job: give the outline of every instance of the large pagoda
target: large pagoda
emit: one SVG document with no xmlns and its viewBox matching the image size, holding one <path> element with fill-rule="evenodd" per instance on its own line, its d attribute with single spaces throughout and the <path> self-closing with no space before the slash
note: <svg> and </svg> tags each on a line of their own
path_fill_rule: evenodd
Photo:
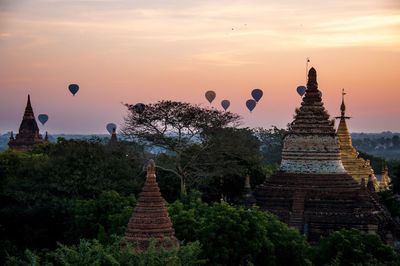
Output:
<svg viewBox="0 0 400 266">
<path fill-rule="evenodd" d="M 346 106 L 344 102 L 344 95 L 346 95 L 343 89 L 342 94 L 342 101 L 340 109 L 341 111 L 341 116 L 335 118 L 340 119 L 339 125 L 337 130 L 337 134 L 340 146 L 340 152 L 342 163 L 346 171 L 361 185 L 362 178 L 369 179 L 373 184 L 375 189 L 378 190 L 379 186 L 377 179 L 373 170 L 370 164 L 369 160 L 365 160 L 359 156 L 358 151 L 353 147 L 352 142 L 351 136 L 348 129 L 346 122 L 350 117 L 346 116 Z"/>
<path fill-rule="evenodd" d="M 143 251 L 147 249 L 152 241 L 154 241 L 157 249 L 161 248 L 166 249 L 170 249 L 179 245 L 178 240 L 176 239 L 173 227 L 162 197 L 156 180 L 155 169 L 155 163 L 151 159 L 147 167 L 147 177 L 142 191 L 139 195 L 137 204 L 129 221 L 125 235 L 128 242 L 130 242 L 137 251 Z"/>
<path fill-rule="evenodd" d="M 39 129 L 33 112 L 30 99 L 30 95 L 28 95 L 27 105 L 26 106 L 22 121 L 20 125 L 18 134 L 14 137 L 12 133 L 8 144 L 9 148 L 20 151 L 27 151 L 31 150 L 34 145 L 37 144 L 43 143 L 44 141 L 42 137 L 39 133 Z"/>
<path fill-rule="evenodd" d="M 307 89 L 300 108 L 296 109 L 296 115 L 284 140 L 280 170 L 256 188 L 255 195 L 258 206 L 275 214 L 284 222 L 295 228 L 308 237 L 309 241 L 317 241 L 321 236 L 342 228 L 354 228 L 373 233 L 384 229 L 387 225 L 384 211 L 371 195 L 371 191 L 367 190 L 366 186 L 358 184 L 346 171 L 342 164 L 338 139 L 335 133 L 334 122 L 326 111 L 322 102 L 321 93 L 318 88 L 316 70 L 311 68 L 308 74 Z"/>
</svg>

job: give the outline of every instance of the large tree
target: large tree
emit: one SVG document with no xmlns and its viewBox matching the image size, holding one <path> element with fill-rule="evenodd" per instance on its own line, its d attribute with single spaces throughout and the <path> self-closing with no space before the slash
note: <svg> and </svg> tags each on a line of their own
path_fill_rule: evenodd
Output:
<svg viewBox="0 0 400 266">
<path fill-rule="evenodd" d="M 183 160 L 186 151 L 192 146 L 202 142 L 202 133 L 213 128 L 221 128 L 239 125 L 240 117 L 236 114 L 229 112 L 225 112 L 214 109 L 209 109 L 183 102 L 167 101 L 160 101 L 153 104 L 149 104 L 142 108 L 142 106 L 126 104 L 128 111 L 122 130 L 124 134 L 148 143 L 153 146 L 158 146 L 174 154 L 174 167 L 166 167 L 158 166 L 163 169 L 174 173 L 180 179 L 181 193 L 186 195 L 186 180 L 188 176 L 188 168 L 195 162 L 198 157 L 207 147 L 202 146 L 197 152 L 191 154 L 191 158 Z"/>
</svg>

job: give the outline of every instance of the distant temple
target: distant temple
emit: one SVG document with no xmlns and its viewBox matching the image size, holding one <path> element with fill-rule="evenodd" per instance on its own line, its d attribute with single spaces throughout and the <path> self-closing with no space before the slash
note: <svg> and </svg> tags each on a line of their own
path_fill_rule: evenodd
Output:
<svg viewBox="0 0 400 266">
<path fill-rule="evenodd" d="M 113 129 L 110 140 L 109 139 L 109 144 L 114 144 L 118 142 L 118 140 L 116 132 L 116 128 L 113 128 Z"/>
<path fill-rule="evenodd" d="M 393 228 L 391 219 L 387 212 L 379 203 L 374 195 L 375 193 L 368 190 L 365 184 L 367 177 L 363 180 L 364 184 L 360 185 L 347 173 L 342 163 L 338 140 L 334 127 L 334 122 L 324 108 L 317 82 L 317 74 L 315 68 L 310 68 L 308 75 L 307 89 L 300 108 L 296 109 L 296 115 L 284 140 L 280 170 L 255 189 L 255 195 L 258 206 L 275 214 L 284 222 L 298 230 L 313 242 L 335 230 L 343 228 L 354 228 L 371 233 L 377 233 L 386 237 L 388 228 Z"/>
<path fill-rule="evenodd" d="M 244 187 L 242 191 L 242 198 L 241 196 L 240 204 L 246 207 L 251 207 L 255 205 L 256 205 L 256 200 L 253 194 L 250 183 L 250 176 L 248 175 L 246 175 L 245 180 Z"/>
<path fill-rule="evenodd" d="M 352 139 L 346 123 L 346 119 L 351 119 L 345 115 L 346 107 L 344 101 L 344 97 L 345 93 L 343 89 L 342 93 L 341 116 L 335 118 L 340 119 L 337 131 L 338 140 L 339 139 L 341 159 L 344 167 L 348 173 L 350 175 L 359 183 L 361 184 L 361 179 L 366 177 L 366 180 L 370 179 L 374 186 L 377 191 L 379 189 L 379 185 L 377 179 L 373 170 L 370 164 L 369 160 L 365 160 L 359 156 L 359 154 L 356 149 L 352 145 Z"/>
<path fill-rule="evenodd" d="M 175 236 L 175 233 L 173 227 L 158 186 L 155 173 L 155 163 L 151 159 L 147 167 L 147 177 L 142 191 L 139 195 L 137 204 L 129 221 L 126 232 L 126 240 L 132 244 L 135 249 L 140 252 L 146 250 L 152 240 L 155 241 L 156 248 L 170 249 L 179 245 L 179 243 Z"/>
<path fill-rule="evenodd" d="M 386 164 L 384 164 L 382 171 L 381 178 L 379 184 L 379 190 L 385 190 L 389 189 L 390 181 L 391 183 L 391 178 L 389 176 L 388 172 L 388 168 Z"/>
<path fill-rule="evenodd" d="M 34 145 L 37 144 L 44 143 L 45 141 L 39 133 L 39 129 L 33 112 L 30 99 L 30 95 L 28 95 L 27 103 L 21 124 L 19 128 L 19 133 L 14 137 L 12 132 L 8 144 L 9 148 L 20 151 L 27 151 L 31 150 Z"/>
</svg>

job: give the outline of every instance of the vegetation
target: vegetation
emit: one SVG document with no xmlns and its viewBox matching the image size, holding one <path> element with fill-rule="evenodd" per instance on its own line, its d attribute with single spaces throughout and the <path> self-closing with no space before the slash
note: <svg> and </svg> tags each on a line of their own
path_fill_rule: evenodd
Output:
<svg viewBox="0 0 400 266">
<path fill-rule="evenodd" d="M 250 175 L 253 187 L 261 182 L 276 169 L 281 159 L 280 153 L 285 130 L 276 128 L 262 129 L 237 128 L 231 125 L 238 121 L 238 117 L 234 115 L 173 102 L 160 102 L 146 107 L 148 115 L 141 132 L 130 131 L 136 141 L 108 144 L 98 139 L 83 141 L 58 139 L 57 143 L 36 146 L 33 151 L 24 153 L 10 150 L 0 153 L 0 265 L 217 265 L 399 265 L 400 258 L 396 252 L 375 236 L 365 235 L 355 230 L 334 232 L 315 246 L 310 246 L 299 233 L 282 223 L 273 215 L 255 208 L 246 209 L 235 205 L 241 195 L 245 175 Z M 169 202 L 168 209 L 178 238 L 181 242 L 180 248 L 169 251 L 156 252 L 154 247 L 143 253 L 137 253 L 123 243 L 123 235 L 144 182 L 145 172 L 143 167 L 149 158 L 154 158 L 161 167 L 157 169 L 157 179 L 164 198 Z M 400 209 L 396 194 L 399 190 L 400 162 L 391 161 L 387 163 L 393 182 L 392 189 L 380 194 L 393 216 L 400 216 Z M 160 126 L 163 120 L 167 130 L 161 134 L 154 131 L 145 131 L 144 126 Z M 164 148 L 157 154 L 150 154 L 142 143 L 158 145 Z M 381 159 L 369 156 L 373 166 L 382 163 Z M 128 118 L 140 122 L 132 109 Z M 190 192 L 181 196 L 182 189 Z M 126 127 L 127 132 L 134 129 Z M 157 118 L 157 110 L 161 115 Z"/>
<path fill-rule="evenodd" d="M 197 158 L 207 146 L 202 145 L 199 149 L 191 149 L 191 153 L 187 153 L 188 148 L 195 143 L 201 142 L 204 132 L 210 129 L 223 128 L 231 125 L 236 126 L 241 118 L 237 115 L 229 112 L 224 112 L 214 109 L 207 109 L 186 103 L 170 101 L 161 101 L 154 104 L 148 104 L 143 111 L 138 111 L 135 105 L 127 105 L 129 112 L 122 130 L 125 135 L 137 139 L 150 143 L 153 146 L 157 146 L 173 153 L 173 167 L 164 167 L 164 170 L 172 172 L 180 179 L 181 193 L 186 195 L 186 180 L 190 175 L 188 168 L 193 168 Z"/>
</svg>

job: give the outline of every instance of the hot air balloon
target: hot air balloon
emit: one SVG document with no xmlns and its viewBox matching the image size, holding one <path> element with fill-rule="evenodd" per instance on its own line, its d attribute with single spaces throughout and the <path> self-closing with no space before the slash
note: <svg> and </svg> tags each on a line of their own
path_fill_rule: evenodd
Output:
<svg viewBox="0 0 400 266">
<path fill-rule="evenodd" d="M 74 96 L 79 90 L 79 85 L 75 84 L 70 84 L 68 88 L 69 90 L 73 95 Z"/>
<path fill-rule="evenodd" d="M 108 123 L 106 126 L 107 131 L 111 134 L 112 134 L 115 129 L 116 131 L 117 126 L 113 123 Z"/>
<path fill-rule="evenodd" d="M 304 86 L 298 86 L 296 90 L 297 90 L 297 93 L 301 96 L 303 96 L 304 95 L 306 91 L 306 87 Z"/>
<path fill-rule="evenodd" d="M 221 105 L 225 111 L 229 108 L 230 104 L 230 101 L 228 100 L 223 100 L 222 102 L 221 100 Z"/>
<path fill-rule="evenodd" d="M 253 99 L 250 99 L 246 101 L 246 105 L 250 112 L 252 112 L 252 111 L 256 106 L 257 102 Z"/>
<path fill-rule="evenodd" d="M 41 123 L 43 126 L 48 120 L 48 115 L 46 114 L 39 114 L 38 117 L 38 119 Z"/>
<path fill-rule="evenodd" d="M 134 108 L 136 112 L 140 114 L 143 113 L 144 109 L 145 109 L 145 105 L 142 103 L 138 103 L 134 105 Z"/>
<path fill-rule="evenodd" d="M 205 94 L 206 99 L 208 100 L 211 105 L 212 101 L 216 98 L 216 93 L 214 91 L 210 90 L 211 91 L 207 91 Z"/>
<path fill-rule="evenodd" d="M 263 91 L 260 89 L 254 89 L 251 93 L 252 96 L 255 101 L 257 102 L 261 99 L 263 95 Z"/>
</svg>

